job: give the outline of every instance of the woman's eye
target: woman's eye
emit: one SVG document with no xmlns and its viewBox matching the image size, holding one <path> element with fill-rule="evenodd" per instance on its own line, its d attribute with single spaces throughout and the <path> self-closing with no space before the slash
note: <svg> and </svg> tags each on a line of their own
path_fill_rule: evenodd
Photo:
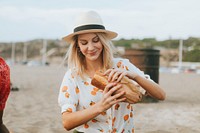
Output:
<svg viewBox="0 0 200 133">
<path fill-rule="evenodd" d="M 83 45 L 86 45 L 88 43 L 86 42 L 79 42 Z"/>
<path fill-rule="evenodd" d="M 96 43 L 99 42 L 99 38 L 94 38 L 93 41 L 94 42 Z"/>
</svg>

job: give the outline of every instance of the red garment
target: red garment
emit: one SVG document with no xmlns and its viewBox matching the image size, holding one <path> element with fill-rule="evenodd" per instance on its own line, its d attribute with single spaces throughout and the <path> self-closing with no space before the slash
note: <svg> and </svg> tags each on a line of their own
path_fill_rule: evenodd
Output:
<svg viewBox="0 0 200 133">
<path fill-rule="evenodd" d="M 10 92 L 10 71 L 9 67 L 4 60 L 0 57 L 0 110 L 3 110 L 5 107 L 6 102 L 9 94 Z"/>
</svg>

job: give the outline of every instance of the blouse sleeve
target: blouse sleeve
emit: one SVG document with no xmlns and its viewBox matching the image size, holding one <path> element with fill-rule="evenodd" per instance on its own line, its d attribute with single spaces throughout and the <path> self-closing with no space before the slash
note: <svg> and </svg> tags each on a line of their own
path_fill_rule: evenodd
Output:
<svg viewBox="0 0 200 133">
<path fill-rule="evenodd" d="M 141 76 L 147 78 L 149 80 L 153 81 L 148 74 L 146 74 L 138 68 L 127 59 L 123 59 L 121 64 L 123 65 L 121 67 L 129 71 L 135 72 Z"/>
<path fill-rule="evenodd" d="M 71 72 L 71 70 L 68 70 L 65 75 L 61 84 L 59 93 L 58 100 L 59 105 L 61 108 L 61 113 L 66 112 L 66 111 L 69 112 L 75 112 L 76 110 L 76 109 L 78 102 L 78 97 L 76 93 L 76 87 L 77 87 L 75 83 L 74 78 Z"/>
<path fill-rule="evenodd" d="M 121 59 L 123 60 L 119 60 L 117 63 L 117 67 L 120 68 L 126 69 L 128 71 L 136 72 L 137 74 L 141 76 L 146 78 L 151 81 L 154 82 L 150 77 L 149 75 L 143 73 L 145 72 L 142 71 L 133 64 L 127 59 Z M 141 93 L 144 94 L 146 93 L 146 90 L 141 87 L 137 82 L 133 81 L 135 84 L 136 85 L 138 86 Z"/>
</svg>

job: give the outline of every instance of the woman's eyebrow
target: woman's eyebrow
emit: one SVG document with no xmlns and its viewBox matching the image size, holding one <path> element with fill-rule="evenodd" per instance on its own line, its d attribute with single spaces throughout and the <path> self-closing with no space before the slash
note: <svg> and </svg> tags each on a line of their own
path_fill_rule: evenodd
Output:
<svg viewBox="0 0 200 133">
<path fill-rule="evenodd" d="M 83 41 L 81 42 L 86 41 L 84 42 L 88 41 L 84 39 L 79 39 L 79 41 Z"/>
</svg>

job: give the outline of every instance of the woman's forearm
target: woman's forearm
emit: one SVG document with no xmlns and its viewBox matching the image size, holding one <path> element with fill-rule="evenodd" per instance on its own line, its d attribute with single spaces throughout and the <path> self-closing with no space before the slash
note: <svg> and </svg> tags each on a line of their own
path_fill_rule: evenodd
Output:
<svg viewBox="0 0 200 133">
<path fill-rule="evenodd" d="M 151 96 L 160 100 L 164 100 L 166 96 L 165 92 L 164 92 L 158 84 L 149 80 L 144 77 L 137 75 L 134 79 L 138 84 L 148 92 Z"/>
<path fill-rule="evenodd" d="M 64 112 L 62 115 L 62 117 L 63 125 L 66 130 L 70 130 L 85 123 L 86 123 L 95 117 L 99 115 L 102 111 L 99 109 L 98 104 L 99 103 L 95 104 L 92 106 L 86 109 L 79 111 L 71 113 L 68 112 Z"/>
</svg>

